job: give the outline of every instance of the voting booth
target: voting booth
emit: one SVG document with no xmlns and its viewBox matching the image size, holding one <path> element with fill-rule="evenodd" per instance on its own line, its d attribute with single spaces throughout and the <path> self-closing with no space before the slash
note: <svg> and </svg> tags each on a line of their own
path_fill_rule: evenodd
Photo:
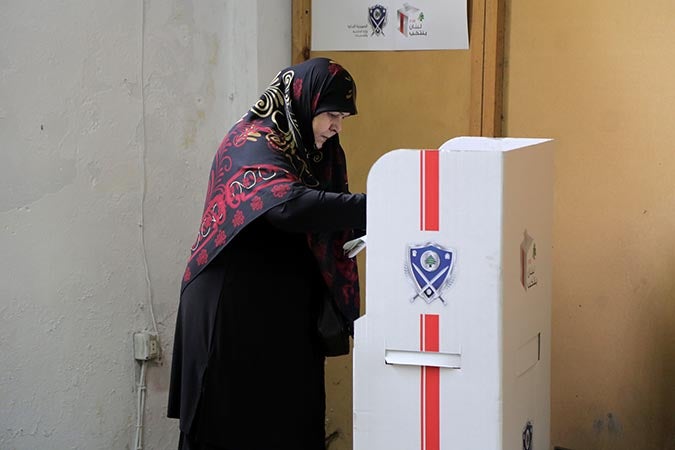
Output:
<svg viewBox="0 0 675 450">
<path fill-rule="evenodd" d="M 396 150 L 383 155 L 373 166 L 368 177 L 366 312 L 355 324 L 354 349 L 354 450 L 547 450 L 550 445 L 550 387 L 552 207 L 553 197 L 553 142 L 546 139 L 527 139 L 462 137 L 447 141 L 439 150 Z"/>
</svg>

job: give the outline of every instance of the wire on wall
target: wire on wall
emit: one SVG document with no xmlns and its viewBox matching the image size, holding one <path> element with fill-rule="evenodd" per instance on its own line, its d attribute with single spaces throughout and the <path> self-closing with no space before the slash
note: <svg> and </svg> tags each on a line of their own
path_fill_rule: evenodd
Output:
<svg viewBox="0 0 675 450">
<path fill-rule="evenodd" d="M 134 450 L 142 450 L 143 446 L 143 425 L 146 390 L 146 371 L 147 361 L 141 361 L 141 369 L 139 379 L 137 386 L 137 416 Z"/>
<path fill-rule="evenodd" d="M 145 0 L 140 0 L 140 47 L 139 51 L 140 59 L 139 68 L 141 103 L 141 128 L 142 140 L 139 155 L 141 170 L 141 194 L 139 226 L 139 233 L 145 279 L 146 293 L 146 300 L 152 323 L 152 329 L 156 335 L 161 357 L 161 345 L 159 345 L 159 333 L 154 311 L 152 284 L 151 283 L 145 238 L 145 205 L 147 190 L 147 137 L 145 121 L 146 113 L 144 58 L 145 15 Z M 141 366 L 139 380 L 136 386 L 137 392 L 136 419 L 134 450 L 143 450 L 143 426 L 145 408 L 147 367 L 148 361 L 139 361 Z"/>
<path fill-rule="evenodd" d="M 145 0 L 140 0 L 141 6 L 140 73 L 140 86 L 142 110 L 141 124 L 142 142 L 140 153 L 140 160 L 142 181 L 141 190 L 141 202 L 139 226 L 142 253 L 146 287 L 146 297 L 151 318 L 154 332 L 159 336 L 157 324 L 154 312 L 153 297 L 151 282 L 149 274 L 149 269 L 145 239 L 145 203 L 147 191 L 147 170 L 146 166 L 147 140 L 145 121 L 146 113 L 144 84 L 145 86 L 144 71 L 144 45 L 145 23 Z"/>
</svg>

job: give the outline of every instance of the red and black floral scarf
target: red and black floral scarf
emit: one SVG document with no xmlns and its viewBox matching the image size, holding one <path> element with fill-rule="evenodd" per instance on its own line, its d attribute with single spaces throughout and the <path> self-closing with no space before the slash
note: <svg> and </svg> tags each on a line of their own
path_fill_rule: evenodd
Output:
<svg viewBox="0 0 675 450">
<path fill-rule="evenodd" d="M 326 58 L 316 58 L 288 68 L 280 72 L 260 98 L 227 134 L 216 152 L 210 173 L 202 221 L 185 270 L 181 292 L 208 265 L 239 231 L 270 209 L 299 195 L 298 187 L 303 186 L 334 192 L 348 192 L 345 157 L 337 135 L 326 141 L 320 150 L 315 149 L 312 127 L 312 117 L 328 110 L 356 114 L 354 82 L 348 72 L 338 64 Z M 359 289 L 356 261 L 343 255 L 342 244 L 352 238 L 352 231 L 336 233 L 308 233 L 308 244 L 318 263 L 324 279 L 345 317 L 352 321 L 359 316 Z"/>
</svg>

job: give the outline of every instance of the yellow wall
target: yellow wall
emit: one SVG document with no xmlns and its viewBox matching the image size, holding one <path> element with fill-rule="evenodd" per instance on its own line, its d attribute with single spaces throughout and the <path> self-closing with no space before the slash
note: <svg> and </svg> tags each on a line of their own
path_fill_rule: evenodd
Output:
<svg viewBox="0 0 675 450">
<path fill-rule="evenodd" d="M 675 449 L 675 53 L 675 3 L 671 0 L 630 1 L 588 0 L 547 1 L 543 0 L 506 1 L 505 135 L 554 137 L 557 141 L 555 194 L 552 395 L 552 444 L 578 450 Z"/>
</svg>

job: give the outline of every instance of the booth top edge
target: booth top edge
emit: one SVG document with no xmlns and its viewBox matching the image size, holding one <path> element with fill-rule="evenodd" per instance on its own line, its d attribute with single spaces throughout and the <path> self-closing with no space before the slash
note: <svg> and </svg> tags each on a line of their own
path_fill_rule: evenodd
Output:
<svg viewBox="0 0 675 450">
<path fill-rule="evenodd" d="M 449 140 L 440 146 L 438 150 L 445 151 L 469 151 L 492 152 L 505 152 L 535 145 L 551 141 L 553 139 L 545 138 L 524 138 L 504 137 L 496 138 L 468 136 L 461 136 Z"/>
</svg>

